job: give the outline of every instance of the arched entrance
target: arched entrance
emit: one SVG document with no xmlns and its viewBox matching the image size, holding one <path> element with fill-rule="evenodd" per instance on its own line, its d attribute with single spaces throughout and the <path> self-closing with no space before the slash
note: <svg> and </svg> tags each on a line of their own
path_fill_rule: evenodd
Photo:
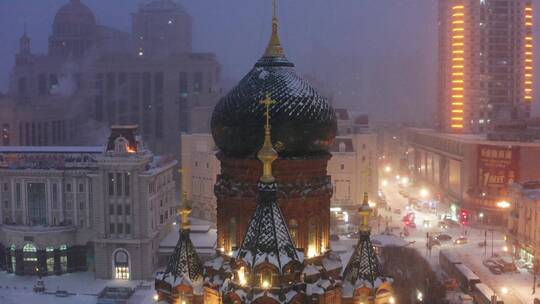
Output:
<svg viewBox="0 0 540 304">
<path fill-rule="evenodd" d="M 113 270 L 114 278 L 121 280 L 130 280 L 130 259 L 128 251 L 124 249 L 116 249 L 113 253 Z"/>
</svg>

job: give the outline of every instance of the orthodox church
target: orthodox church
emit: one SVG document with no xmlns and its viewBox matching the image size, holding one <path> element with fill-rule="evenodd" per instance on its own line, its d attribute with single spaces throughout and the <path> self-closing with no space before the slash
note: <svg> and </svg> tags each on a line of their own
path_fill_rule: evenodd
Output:
<svg viewBox="0 0 540 304">
<path fill-rule="evenodd" d="M 366 194 L 359 212 L 361 220 L 358 243 L 348 261 L 343 261 L 329 246 L 331 184 L 325 168 L 330 157 L 328 150 L 336 134 L 336 114 L 325 98 L 320 95 L 305 81 L 294 73 L 294 65 L 285 56 L 278 35 L 278 22 L 274 3 L 271 38 L 264 54 L 251 71 L 217 104 L 212 117 L 212 133 L 219 150 L 218 156 L 222 170 L 214 187 L 218 201 L 218 249 L 214 257 L 202 264 L 189 237 L 189 203 L 185 199 L 179 213 L 182 219 L 178 243 L 164 272 L 157 273 L 155 283 L 158 299 L 163 303 L 194 304 L 247 303 L 339 303 L 394 304 L 392 279 L 383 275 L 370 238 L 369 219 L 371 212 Z"/>
</svg>

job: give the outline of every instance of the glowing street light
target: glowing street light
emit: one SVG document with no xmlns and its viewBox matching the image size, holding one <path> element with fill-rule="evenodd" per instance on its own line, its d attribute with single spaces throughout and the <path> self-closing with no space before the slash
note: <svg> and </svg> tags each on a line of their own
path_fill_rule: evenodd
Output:
<svg viewBox="0 0 540 304">
<path fill-rule="evenodd" d="M 407 177 L 402 177 L 401 180 L 402 184 L 405 185 L 409 183 L 409 178 Z"/>
<path fill-rule="evenodd" d="M 383 187 L 386 187 L 388 185 L 388 181 L 386 180 L 382 180 L 381 184 L 382 184 Z"/>
<path fill-rule="evenodd" d="M 154 294 L 153 298 L 156 303 L 159 299 L 159 295 L 158 294 Z"/>
<path fill-rule="evenodd" d="M 506 287 L 502 287 L 501 289 L 501 293 L 504 295 L 506 295 L 508 292 L 508 288 Z"/>
<path fill-rule="evenodd" d="M 480 212 L 479 215 L 480 218 L 483 218 L 484 217 L 484 213 Z"/>
<path fill-rule="evenodd" d="M 429 196 L 429 192 L 426 188 L 422 188 L 419 192 L 420 197 L 425 198 L 427 198 Z"/>
<path fill-rule="evenodd" d="M 389 303 L 391 304 L 395 304 L 395 298 L 391 296 L 389 299 Z"/>
<path fill-rule="evenodd" d="M 501 201 L 496 203 L 497 207 L 504 209 L 506 209 L 510 207 L 512 205 L 509 202 L 505 201 Z"/>
<path fill-rule="evenodd" d="M 385 166 L 384 170 L 386 173 L 390 173 L 392 170 L 391 166 L 387 165 L 388 166 Z"/>
<path fill-rule="evenodd" d="M 503 249 L 504 252 L 508 252 L 508 247 L 506 246 L 504 246 Z"/>
</svg>

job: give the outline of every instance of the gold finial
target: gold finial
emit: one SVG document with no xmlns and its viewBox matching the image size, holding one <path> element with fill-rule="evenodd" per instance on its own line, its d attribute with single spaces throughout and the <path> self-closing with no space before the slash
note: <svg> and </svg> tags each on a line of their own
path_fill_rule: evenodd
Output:
<svg viewBox="0 0 540 304">
<path fill-rule="evenodd" d="M 372 212 L 371 208 L 369 205 L 369 201 L 367 192 L 364 192 L 364 195 L 363 202 L 358 212 L 362 222 L 360 227 L 360 231 L 370 231 L 369 220 L 369 218 Z"/>
<path fill-rule="evenodd" d="M 179 227 L 183 230 L 188 229 L 190 228 L 189 215 L 190 214 L 192 210 L 190 206 L 188 198 L 188 194 L 185 188 L 183 186 L 182 189 L 182 206 L 178 208 L 177 212 L 180 217 L 181 221 L 181 227 Z M 187 168 L 180 168 L 177 172 L 181 173 L 182 179 L 182 183 L 186 182 L 185 181 L 185 177 L 188 171 Z"/>
<path fill-rule="evenodd" d="M 259 102 L 266 107 L 265 115 L 266 119 L 265 128 L 265 137 L 264 142 L 262 147 L 259 151 L 257 155 L 258 159 L 263 163 L 263 175 L 260 179 L 261 182 L 270 183 L 276 181 L 272 174 L 272 162 L 277 159 L 277 153 L 272 145 L 271 137 L 270 114 L 269 107 L 276 102 L 271 99 L 269 94 L 267 94 L 265 99 Z"/>
<path fill-rule="evenodd" d="M 272 28 L 272 32 L 271 37 L 265 52 L 264 56 L 269 57 L 276 57 L 281 56 L 284 54 L 283 49 L 281 45 L 278 33 L 277 7 L 276 0 L 273 0 L 273 7 Z"/>
</svg>

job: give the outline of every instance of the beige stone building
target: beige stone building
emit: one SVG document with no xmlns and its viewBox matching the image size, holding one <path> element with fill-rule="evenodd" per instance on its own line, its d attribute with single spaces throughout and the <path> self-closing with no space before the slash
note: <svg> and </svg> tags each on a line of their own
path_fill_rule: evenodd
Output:
<svg viewBox="0 0 540 304">
<path fill-rule="evenodd" d="M 540 251 L 540 234 L 538 231 L 540 228 L 540 182 L 536 181 L 532 181 L 513 185 L 510 190 L 510 206 L 508 214 L 507 237 L 507 242 L 517 260 L 525 264 L 531 269 L 534 263 L 539 263 L 538 258 L 534 256 L 536 252 Z"/>
<path fill-rule="evenodd" d="M 173 174 L 176 161 L 154 155 L 143 146 L 134 126 L 118 126 L 113 129 L 106 146 L 86 147 L 59 147 L 55 146 L 27 147 L 12 146 L 0 148 L 0 268 L 19 275 L 28 274 L 48 275 L 90 270 L 95 272 L 96 278 L 111 279 L 144 279 L 151 278 L 158 264 L 157 260 L 159 243 L 169 231 L 175 216 L 175 184 Z"/>
<path fill-rule="evenodd" d="M 377 197 L 378 187 L 377 146 L 377 138 L 376 134 L 370 131 L 367 116 L 363 115 L 355 115 L 345 109 L 336 109 L 338 120 L 338 134 L 331 148 L 332 157 L 328 163 L 328 172 L 331 177 L 333 186 L 332 207 L 339 207 L 343 209 L 347 209 L 356 210 L 362 201 L 364 193 L 367 192 L 370 197 Z"/>
</svg>

